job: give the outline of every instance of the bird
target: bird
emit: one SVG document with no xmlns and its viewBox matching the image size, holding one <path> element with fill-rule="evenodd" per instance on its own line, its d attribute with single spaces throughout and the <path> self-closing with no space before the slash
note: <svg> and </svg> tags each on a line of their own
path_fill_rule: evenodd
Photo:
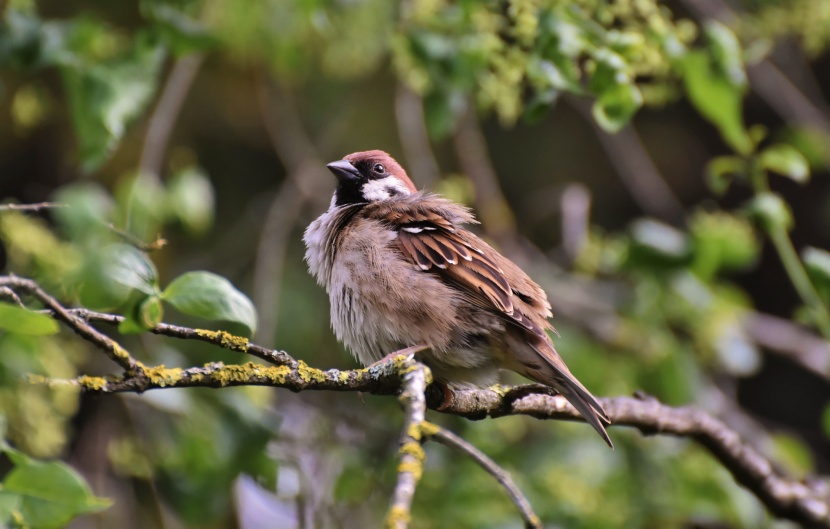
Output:
<svg viewBox="0 0 830 529">
<path fill-rule="evenodd" d="M 604 426 L 611 423 L 601 404 L 572 374 L 556 350 L 548 331 L 553 331 L 551 307 L 544 290 L 519 267 L 467 228 L 478 223 L 469 208 L 438 195 L 418 190 L 400 164 L 385 151 L 373 150 L 353 153 L 326 165 L 338 180 L 328 210 L 311 222 L 303 234 L 309 271 L 330 296 L 331 328 L 364 367 L 376 363 L 395 351 L 416 346 L 425 346 L 415 357 L 429 367 L 435 379 L 446 384 L 450 390 L 471 387 L 486 387 L 497 382 L 499 370 L 513 371 L 533 381 L 551 387 L 566 398 L 612 449 L 613 445 Z"/>
</svg>

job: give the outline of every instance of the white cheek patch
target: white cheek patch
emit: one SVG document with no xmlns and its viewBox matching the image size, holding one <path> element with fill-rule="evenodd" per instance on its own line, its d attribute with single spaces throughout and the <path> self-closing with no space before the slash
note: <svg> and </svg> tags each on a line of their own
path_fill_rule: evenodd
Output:
<svg viewBox="0 0 830 529">
<path fill-rule="evenodd" d="M 370 180 L 362 186 L 361 191 L 364 198 L 369 202 L 385 200 L 394 196 L 410 195 L 410 190 L 397 178 L 393 176 L 389 176 L 375 180 Z"/>
</svg>

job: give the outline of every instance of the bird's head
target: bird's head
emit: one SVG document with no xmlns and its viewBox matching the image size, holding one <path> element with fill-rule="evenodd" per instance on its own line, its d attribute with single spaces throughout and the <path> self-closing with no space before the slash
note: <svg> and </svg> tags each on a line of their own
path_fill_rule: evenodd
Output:
<svg viewBox="0 0 830 529">
<path fill-rule="evenodd" d="M 333 206 L 339 206 L 373 202 L 385 200 L 398 196 L 404 196 L 418 191 L 403 168 L 388 153 L 378 150 L 351 153 L 342 159 L 328 164 L 328 169 L 338 178 L 338 186 L 335 192 Z"/>
</svg>

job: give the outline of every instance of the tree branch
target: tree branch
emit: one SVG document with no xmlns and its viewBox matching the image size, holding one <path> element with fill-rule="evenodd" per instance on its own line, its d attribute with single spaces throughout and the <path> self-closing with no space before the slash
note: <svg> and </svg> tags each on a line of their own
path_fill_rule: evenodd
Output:
<svg viewBox="0 0 830 529">
<path fill-rule="evenodd" d="M 251 385 L 281 387 L 296 392 L 310 390 L 355 391 L 381 395 L 402 394 L 407 420 L 402 439 L 400 474 L 403 489 L 395 495 L 387 521 L 394 527 L 406 527 L 397 520 L 407 520 L 396 515 L 407 514 L 422 463 L 414 447 L 421 442 L 425 405 L 429 408 L 475 420 L 510 415 L 528 415 L 541 419 L 582 421 L 582 417 L 565 399 L 546 386 L 532 385 L 504 388 L 457 390 L 448 395 L 436 385 L 429 386 L 423 399 L 428 371 L 407 356 L 395 356 L 368 368 L 345 371 L 313 368 L 281 351 L 267 349 L 221 331 L 210 331 L 163 324 L 152 331 L 158 334 L 179 338 L 200 340 L 265 360 L 274 365 L 266 366 L 250 362 L 239 366 L 213 363 L 187 369 L 142 366 L 113 341 L 90 326 L 88 321 L 119 323 L 122 317 L 78 309 L 65 309 L 33 281 L 13 276 L 0 276 L 0 286 L 29 293 L 46 305 L 53 316 L 99 347 L 126 369 L 123 375 L 102 377 L 82 376 L 72 380 L 55 380 L 32 376 L 34 382 L 52 385 L 75 385 L 87 394 L 105 394 L 177 387 L 221 387 Z M 673 408 L 662 404 L 653 398 L 639 395 L 634 398 L 623 397 L 599 399 L 614 426 L 633 426 L 646 435 L 668 435 L 691 438 L 709 450 L 733 475 L 736 480 L 752 492 L 775 514 L 810 527 L 830 528 L 830 484 L 826 478 L 803 482 L 792 479 L 775 466 L 724 422 L 694 407 Z"/>
<path fill-rule="evenodd" d="M 433 440 L 451 448 L 457 449 L 469 456 L 487 472 L 496 479 L 498 483 L 502 486 L 518 509 L 527 529 L 542 529 L 543 526 L 540 519 L 534 512 L 529 502 L 512 479 L 509 473 L 496 464 L 493 460 L 474 446 L 455 434 L 433 423 L 424 423 L 420 429 L 425 440 Z"/>
<path fill-rule="evenodd" d="M 629 426 L 637 428 L 645 435 L 668 435 L 691 438 L 707 448 L 719 462 L 729 470 L 737 481 L 752 492 L 777 516 L 799 522 L 810 527 L 830 527 L 830 483 L 825 479 L 805 484 L 788 477 L 722 421 L 694 407 L 675 408 L 662 404 L 652 397 L 638 395 L 633 398 L 624 397 L 599 399 L 613 426 Z M 539 419 L 581 420 L 581 416 L 563 397 L 532 393 L 540 390 L 531 386 L 520 386 L 503 393 L 487 390 L 471 390 L 454 392 L 448 405 L 445 397 L 433 391 L 428 400 L 430 406 L 443 402 L 442 411 L 472 419 L 493 418 L 509 415 L 529 415 Z"/>
<path fill-rule="evenodd" d="M 397 482 L 386 518 L 385 527 L 389 529 L 406 529 L 411 519 L 411 507 L 416 487 L 422 475 L 426 456 L 421 445 L 422 439 L 422 426 L 425 421 L 426 406 L 425 393 L 428 384 L 433 380 L 428 368 L 414 360 L 414 355 L 398 356 L 392 359 L 401 359 L 402 391 L 398 398 L 404 408 L 405 420 L 400 439 L 398 474 Z"/>
<path fill-rule="evenodd" d="M 273 350 L 251 343 L 243 337 L 234 336 L 224 331 L 214 331 L 202 329 L 196 329 L 169 324 L 161 323 L 149 331 L 155 334 L 182 339 L 203 341 L 226 349 L 244 353 L 251 355 L 278 366 L 286 365 L 295 367 L 299 363 L 283 351 Z M 88 309 L 65 309 L 66 312 L 86 321 L 98 322 L 117 325 L 126 319 L 122 316 L 109 314 L 92 311 Z M 55 312 L 50 309 L 50 313 Z"/>
<path fill-rule="evenodd" d="M 645 435 L 668 435 L 691 438 L 709 450 L 717 460 L 729 470 L 737 481 L 752 492 L 776 515 L 812 527 L 830 528 L 830 483 L 819 479 L 806 483 L 796 481 L 777 468 L 726 424 L 703 411 L 693 407 L 669 407 L 650 397 L 638 396 L 599 399 L 614 426 L 628 426 L 637 428 Z M 206 387 L 215 388 L 250 385 L 281 387 L 296 392 L 310 390 L 355 391 L 381 395 L 396 394 L 401 386 L 401 371 L 406 369 L 400 356 L 369 368 L 345 371 L 333 369 L 324 371 L 310 367 L 300 360 L 293 365 L 267 366 L 251 363 L 240 365 L 208 364 L 203 367 L 185 369 L 158 367 L 146 368 L 144 374 L 107 377 L 79 377 L 70 381 L 34 379 L 41 383 L 78 385 L 84 393 L 101 394 L 124 392 L 141 392 L 153 389 L 184 387 Z M 463 390 L 453 392 L 449 400 L 442 390 L 434 386 L 428 387 L 426 404 L 429 408 L 475 420 L 513 415 L 527 415 L 540 419 L 581 421 L 582 417 L 562 396 L 550 394 L 550 388 L 536 385 L 526 385 L 511 388 Z"/>
<path fill-rule="evenodd" d="M 43 209 L 47 209 L 67 207 L 67 204 L 48 202 L 40 202 L 42 203 L 26 204 L 4 204 L 0 205 L 0 211 L 32 211 L 37 212 Z"/>
<path fill-rule="evenodd" d="M 17 276 L 0 276 L 0 287 L 5 287 L 25 292 L 33 296 L 46 306 L 51 311 L 55 318 L 70 327 L 80 336 L 100 348 L 115 362 L 122 366 L 127 373 L 138 373 L 143 369 L 143 365 L 135 360 L 127 351 L 116 342 L 107 336 L 101 333 L 84 321 L 74 315 L 39 287 L 37 283 L 30 279 L 16 277 Z"/>
</svg>

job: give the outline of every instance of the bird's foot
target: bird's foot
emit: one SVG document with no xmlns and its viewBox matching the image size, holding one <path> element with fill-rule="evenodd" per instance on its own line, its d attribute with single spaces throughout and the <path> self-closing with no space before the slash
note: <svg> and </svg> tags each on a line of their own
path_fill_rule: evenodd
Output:
<svg viewBox="0 0 830 529">
<path fill-rule="evenodd" d="M 408 357 L 430 348 L 425 344 L 419 344 L 402 349 L 397 350 L 388 354 L 378 361 L 366 367 L 370 368 L 375 367 L 379 365 L 384 364 L 399 356 L 404 356 Z"/>
</svg>

